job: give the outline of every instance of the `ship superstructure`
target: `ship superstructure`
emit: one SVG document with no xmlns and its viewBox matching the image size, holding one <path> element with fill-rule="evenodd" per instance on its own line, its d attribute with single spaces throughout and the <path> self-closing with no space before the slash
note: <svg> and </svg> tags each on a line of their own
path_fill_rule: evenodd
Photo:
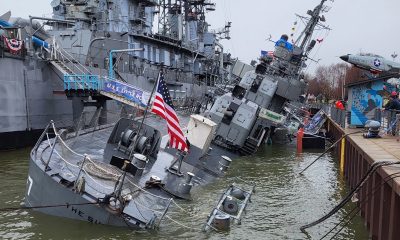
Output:
<svg viewBox="0 0 400 240">
<path fill-rule="evenodd" d="M 32 17 L 28 20 L 19 18 L 10 19 L 8 14 L 4 15 L 0 23 L 4 38 L 20 41 L 23 51 L 13 52 L 7 45 L 1 45 L 0 70 L 11 74 L 0 77 L 2 86 L 1 95 L 5 103 L 0 109 L 2 135 L 15 140 L 0 143 L 0 148 L 10 148 L 19 147 L 34 141 L 49 120 L 78 121 L 82 110 L 87 107 L 92 109 L 102 107 L 103 111 L 119 108 L 118 104 L 103 100 L 92 100 L 90 96 L 65 96 L 64 76 L 107 76 L 111 70 L 116 80 L 150 92 L 160 69 L 164 69 L 165 78 L 173 97 L 179 107 L 193 104 L 207 94 L 209 87 L 223 83 L 227 80 L 229 69 L 232 62 L 228 54 L 224 53 L 222 45 L 218 42 L 219 32 L 211 31 L 205 17 L 206 12 L 215 10 L 215 4 L 210 1 L 150 0 L 87 0 L 83 1 L 71 0 L 53 0 L 51 4 L 53 11 L 53 18 Z M 135 49 L 141 50 L 109 55 L 112 50 Z M 230 22 L 225 28 L 224 35 L 229 37 Z M 12 27 L 21 34 L 9 36 Z M 108 69 L 111 61 L 112 70 Z M 16 105 L 10 104 L 17 101 Z"/>
<path fill-rule="evenodd" d="M 287 120 L 284 114 L 284 108 L 287 103 L 298 101 L 300 95 L 304 94 L 307 85 L 303 78 L 302 71 L 309 54 L 315 45 L 317 41 L 312 39 L 315 28 L 322 23 L 326 19 L 321 14 L 326 11 L 325 0 L 322 0 L 320 4 L 312 10 L 307 11 L 310 17 L 305 28 L 294 43 L 290 43 L 285 35 L 275 43 L 275 50 L 273 56 L 267 56 L 261 60 L 255 70 L 247 72 L 235 87 L 232 92 L 224 95 L 217 99 L 214 105 L 209 113 L 209 117 L 218 124 L 216 135 L 214 142 L 219 145 L 242 154 L 247 155 L 255 153 L 259 147 L 267 139 L 274 134 L 275 129 L 284 125 Z"/>
<path fill-rule="evenodd" d="M 157 91 L 157 98 L 165 98 L 168 106 L 164 105 L 166 120 L 173 128 L 165 129 L 166 121 L 157 117 L 146 116 L 151 102 L 131 100 L 140 107 L 142 103 L 146 107 L 144 116 L 121 118 L 116 124 L 91 127 L 80 132 L 69 132 L 69 129 L 60 129 L 54 122 L 50 123 L 31 152 L 25 203 L 28 207 L 43 206 L 53 206 L 60 202 L 68 202 L 64 208 L 39 208 L 38 210 L 48 214 L 82 220 L 90 221 L 87 215 L 103 224 L 131 227 L 137 229 L 156 227 L 166 215 L 173 198 L 190 200 L 193 189 L 211 182 L 225 175 L 231 166 L 231 161 L 241 155 L 250 155 L 256 152 L 266 139 L 273 134 L 275 128 L 284 124 L 286 120 L 282 112 L 287 101 L 296 101 L 304 91 L 306 84 L 301 77 L 301 69 L 313 44 L 310 40 L 326 0 L 322 1 L 311 13 L 311 18 L 302 41 L 309 44 L 294 45 L 289 47 L 288 43 L 283 41 L 277 42 L 275 50 L 275 58 L 265 59 L 252 71 L 248 71 L 231 92 L 216 98 L 211 110 L 204 115 L 181 116 L 178 122 L 175 117 L 168 118 L 169 111 L 174 113 L 166 86 Z M 227 191 L 209 217 L 207 228 L 214 219 L 222 220 L 216 213 L 222 211 L 231 214 L 224 219 L 235 218 L 241 214 L 251 194 L 237 188 Z M 98 83 L 96 78 L 83 80 L 78 76 L 66 75 L 67 91 L 72 98 L 88 93 L 88 87 L 102 96 L 104 89 L 96 89 L 92 84 Z M 175 149 L 168 141 L 179 122 L 183 123 L 188 151 Z M 107 87 L 121 86 L 122 81 L 108 80 Z M 165 30 L 171 37 L 179 37 L 179 31 Z M 164 21 L 180 22 L 182 20 L 171 18 Z M 160 72 L 159 84 L 163 79 Z M 101 114 L 95 118 L 100 121 Z M 85 214 L 76 214 L 77 210 Z M 160 108 L 160 102 L 155 107 Z M 76 211 L 69 209 L 73 206 Z"/>
<path fill-rule="evenodd" d="M 108 51 L 115 49 L 126 49 L 143 48 L 144 50 L 115 57 L 114 71 L 118 73 L 133 73 L 132 79 L 140 78 L 144 81 L 157 78 L 160 64 L 168 68 L 165 74 L 167 82 L 178 84 L 195 82 L 212 84 L 220 78 L 223 54 L 220 50 L 216 56 L 215 52 L 219 44 L 216 39 L 216 34 L 209 31 L 205 16 L 205 12 L 213 9 L 214 4 L 208 1 L 192 1 L 142 0 L 60 1 L 56 0 L 52 2 L 55 19 L 71 20 L 76 23 L 72 26 L 68 23 L 62 24 L 55 24 L 51 32 L 64 49 L 68 50 L 79 61 L 95 68 L 108 68 Z"/>
</svg>

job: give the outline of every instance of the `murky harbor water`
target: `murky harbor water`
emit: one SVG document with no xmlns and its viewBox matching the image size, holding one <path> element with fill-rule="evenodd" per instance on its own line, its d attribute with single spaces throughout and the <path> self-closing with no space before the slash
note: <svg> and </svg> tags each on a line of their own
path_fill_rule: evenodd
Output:
<svg viewBox="0 0 400 240">
<path fill-rule="evenodd" d="M 299 177 L 297 173 L 318 156 L 319 152 L 296 155 L 295 148 L 283 146 L 267 146 L 255 156 L 236 159 L 228 175 L 215 183 L 199 189 L 193 195 L 193 202 L 179 202 L 189 213 L 181 211 L 176 213 L 176 208 L 171 210 L 170 216 L 191 229 L 181 226 L 167 219 L 162 223 L 159 230 L 150 232 L 134 232 L 128 229 L 93 224 L 50 216 L 32 211 L 21 210 L 8 212 L 0 212 L 0 239 L 206 239 L 320 239 L 356 205 L 348 205 L 338 213 L 323 223 L 310 229 L 308 236 L 300 232 L 299 227 L 315 220 L 334 207 L 347 192 L 347 188 L 343 179 L 338 173 L 336 161 L 329 155 L 323 158 L 307 171 L 304 175 Z M 220 194 L 233 182 L 240 182 L 236 177 L 256 182 L 256 192 L 242 220 L 242 225 L 232 225 L 230 232 L 220 233 L 203 233 L 200 229 L 206 220 L 207 216 L 219 198 Z M 28 167 L 28 159 L 29 149 L 0 153 L 0 208 L 20 206 L 23 201 Z M 368 239 L 368 233 L 363 224 L 361 217 L 357 216 L 339 233 L 336 239 Z"/>
</svg>

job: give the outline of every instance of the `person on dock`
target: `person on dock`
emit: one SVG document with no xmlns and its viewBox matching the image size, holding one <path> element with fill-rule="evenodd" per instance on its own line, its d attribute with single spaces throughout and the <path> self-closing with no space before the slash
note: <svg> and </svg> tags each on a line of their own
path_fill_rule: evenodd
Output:
<svg viewBox="0 0 400 240">
<path fill-rule="evenodd" d="M 390 96 L 389 101 L 387 102 L 382 110 L 382 111 L 387 110 L 396 111 L 400 111 L 400 101 L 398 97 L 397 92 L 393 91 Z"/>
<path fill-rule="evenodd" d="M 393 91 L 390 96 L 389 101 L 387 102 L 382 110 L 383 111 L 387 110 L 391 112 L 390 113 L 387 117 L 390 124 L 389 123 L 389 128 L 388 132 L 390 132 L 394 136 L 395 136 L 397 132 L 398 134 L 400 129 L 400 124 L 398 120 L 400 111 L 400 100 L 399 100 L 397 92 Z"/>
<path fill-rule="evenodd" d="M 340 110 L 345 110 L 345 108 L 342 100 L 337 100 L 335 103 L 335 107 Z"/>
</svg>

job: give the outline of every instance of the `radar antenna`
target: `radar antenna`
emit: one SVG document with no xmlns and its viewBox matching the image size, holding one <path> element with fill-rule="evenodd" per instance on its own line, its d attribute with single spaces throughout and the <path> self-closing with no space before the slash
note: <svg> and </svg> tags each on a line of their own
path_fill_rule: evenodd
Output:
<svg viewBox="0 0 400 240">
<path fill-rule="evenodd" d="M 324 3 L 328 0 L 322 0 L 320 4 L 316 6 L 314 10 L 309 10 L 308 9 L 307 14 L 311 16 L 304 30 L 303 30 L 298 38 L 295 43 L 297 46 L 300 41 L 301 41 L 301 45 L 299 47 L 304 50 L 307 45 L 310 41 L 313 33 L 315 29 L 319 22 L 325 22 L 325 17 L 320 13 L 329 11 L 328 7 L 324 6 Z M 306 17 L 301 17 L 304 18 Z"/>
<path fill-rule="evenodd" d="M 218 36 L 218 40 L 226 39 L 229 40 L 231 39 L 230 34 L 230 29 L 232 26 L 232 22 L 227 22 L 223 28 L 213 30 L 212 32 Z"/>
</svg>

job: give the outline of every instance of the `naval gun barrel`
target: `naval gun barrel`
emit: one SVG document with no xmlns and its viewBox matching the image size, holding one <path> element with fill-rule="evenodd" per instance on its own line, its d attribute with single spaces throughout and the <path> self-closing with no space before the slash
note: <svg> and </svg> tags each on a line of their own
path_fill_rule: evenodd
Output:
<svg viewBox="0 0 400 240">
<path fill-rule="evenodd" d="M 36 30 L 31 34 L 32 36 L 36 34 L 35 33 L 39 31 L 43 28 L 43 24 L 38 26 L 34 26 L 33 20 L 35 19 L 40 20 L 46 20 L 52 22 L 75 24 L 75 21 L 68 20 L 64 20 L 51 18 L 39 17 L 33 16 L 29 16 L 30 21 L 30 25 L 31 29 L 32 29 Z"/>
</svg>

